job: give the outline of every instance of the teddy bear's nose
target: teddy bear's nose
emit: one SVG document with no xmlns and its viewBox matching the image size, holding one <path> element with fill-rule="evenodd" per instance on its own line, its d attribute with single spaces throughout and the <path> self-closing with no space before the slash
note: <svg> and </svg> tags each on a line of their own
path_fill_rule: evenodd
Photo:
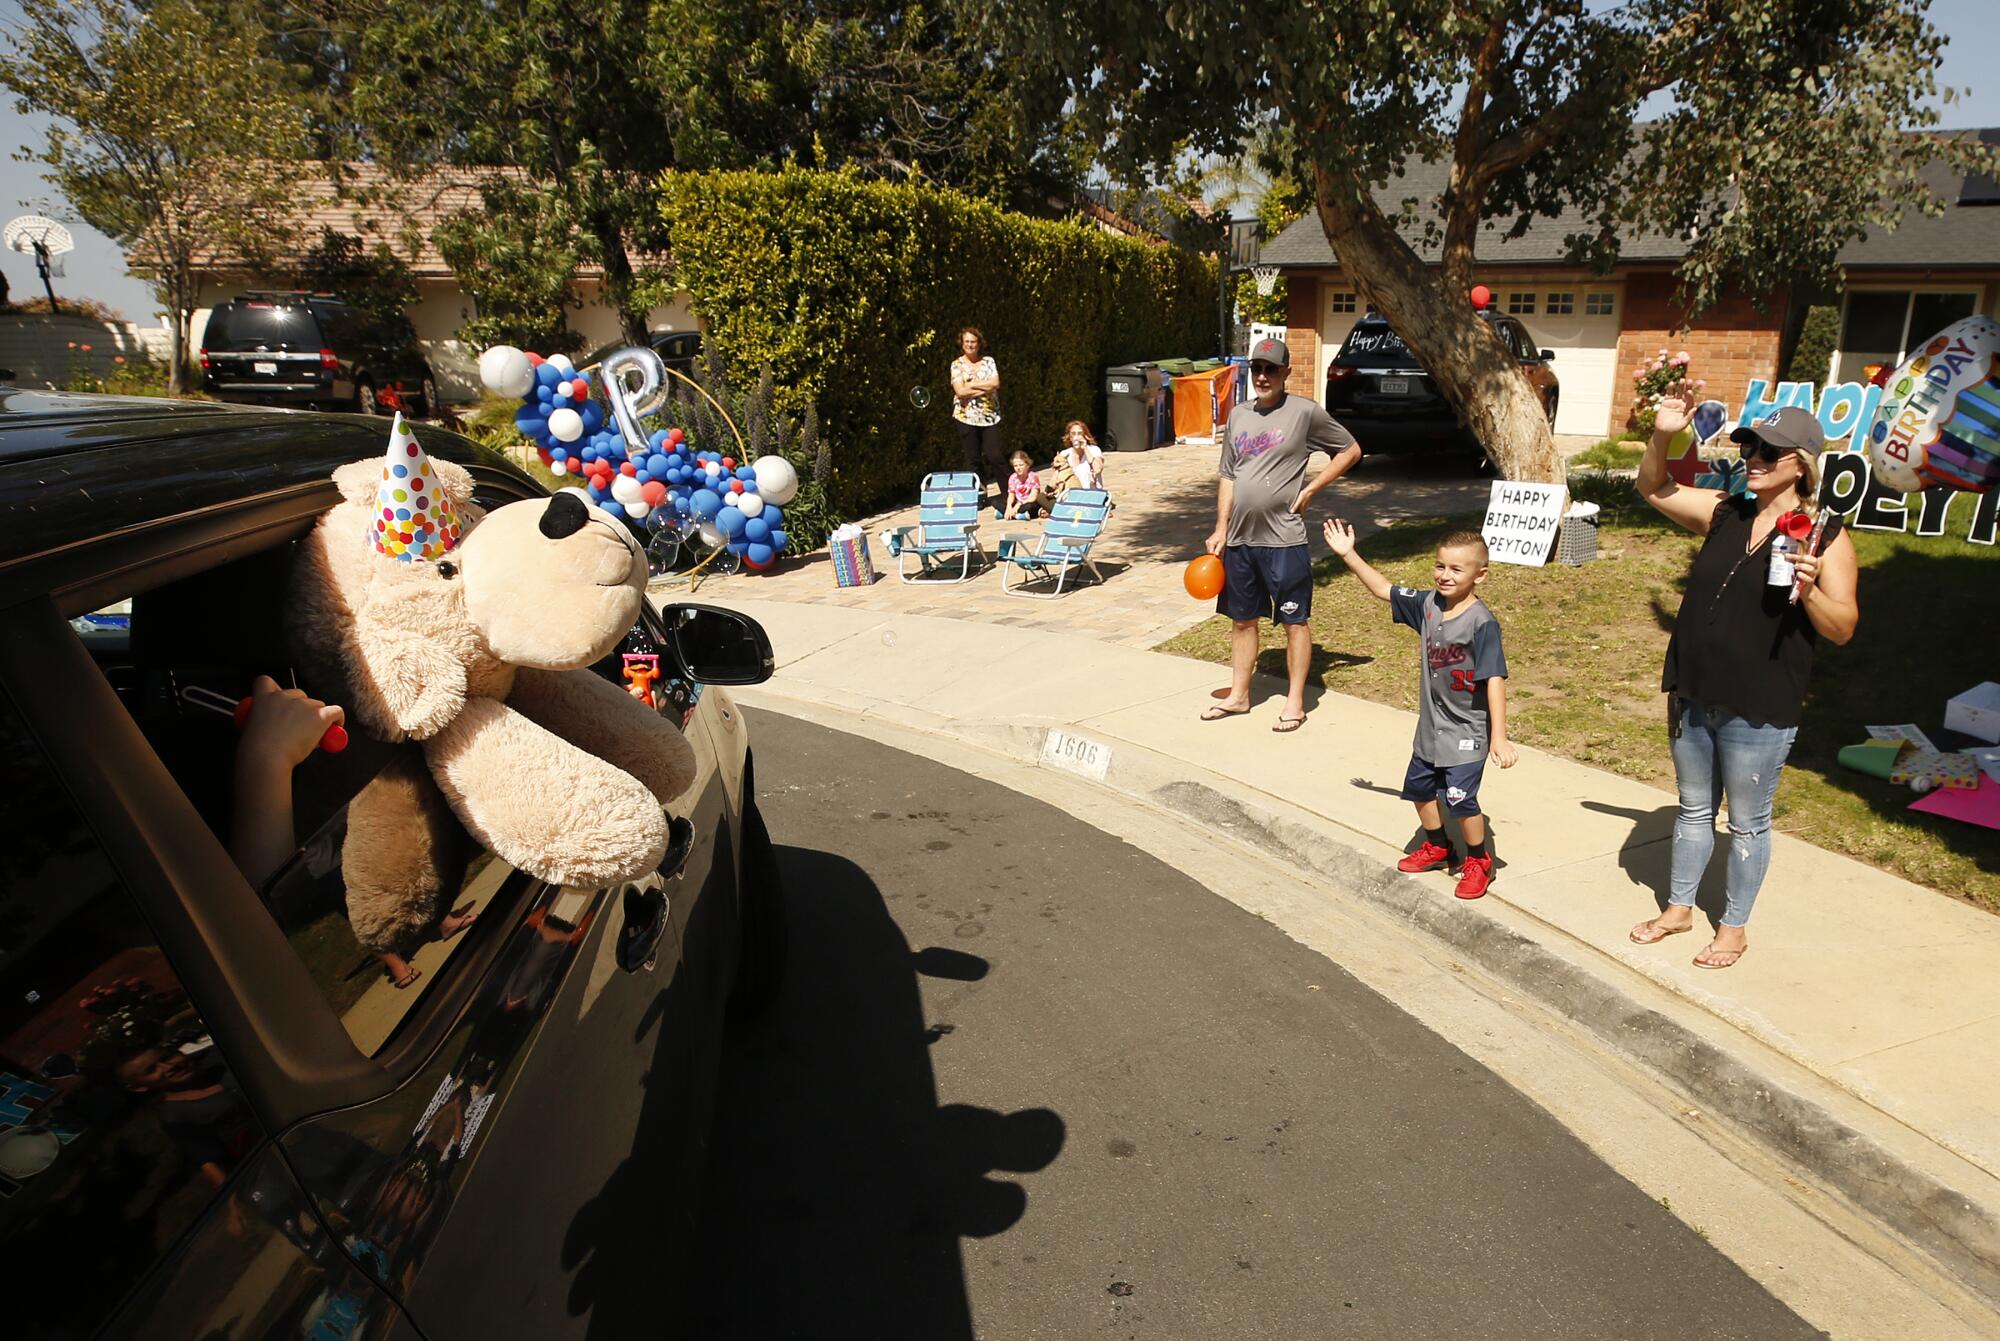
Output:
<svg viewBox="0 0 2000 1341">
<path fill-rule="evenodd" d="M 574 493 L 557 493 L 551 498 L 538 525 L 542 534 L 552 540 L 565 539 L 582 529 L 588 522 L 588 508 Z"/>
</svg>

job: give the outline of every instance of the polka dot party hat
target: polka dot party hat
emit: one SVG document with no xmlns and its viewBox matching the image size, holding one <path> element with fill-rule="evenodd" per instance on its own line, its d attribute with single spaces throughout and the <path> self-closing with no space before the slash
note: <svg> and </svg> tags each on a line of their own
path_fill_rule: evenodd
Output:
<svg viewBox="0 0 2000 1341">
<path fill-rule="evenodd" d="M 377 552 L 404 562 L 437 561 L 454 548 L 461 538 L 461 521 L 449 497 L 445 494 L 429 460 L 398 412 L 392 427 L 377 495 L 377 509 L 371 524 L 371 541 Z"/>
</svg>

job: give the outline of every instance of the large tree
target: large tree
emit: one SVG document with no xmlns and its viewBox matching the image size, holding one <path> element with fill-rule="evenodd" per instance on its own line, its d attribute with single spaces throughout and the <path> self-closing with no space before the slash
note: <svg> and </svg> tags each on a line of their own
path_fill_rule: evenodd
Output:
<svg viewBox="0 0 2000 1341">
<path fill-rule="evenodd" d="M 19 110 L 44 113 L 56 123 L 44 145 L 20 150 L 16 157 L 43 165 L 46 176 L 81 218 L 119 243 L 174 317 L 170 390 L 186 390 L 188 335 L 201 264 L 219 258 L 256 263 L 284 249 L 291 235 L 297 159 L 303 143 L 298 87 L 287 68 L 266 58 L 258 26 L 248 7 L 175 0 L 22 0 L 20 22 L 4 32 L 0 84 L 16 95 Z"/>
<path fill-rule="evenodd" d="M 1202 153 L 1237 153 L 1270 118 L 1281 119 L 1297 137 L 1299 170 L 1344 273 L 1419 354 L 1503 471 L 1514 479 L 1557 480 L 1561 471 L 1549 426 L 1525 379 L 1466 301 L 1482 230 L 1575 210 L 1588 222 L 1571 236 L 1572 255 L 1607 266 L 1638 229 L 1691 240 L 1679 273 L 1682 307 L 1692 318 L 1735 284 L 1762 298 L 1834 278 L 1837 249 L 1869 225 L 1891 225 L 1912 206 L 1939 208 L 1922 170 L 1940 156 L 1959 165 L 1991 162 L 1974 144 L 1913 134 L 1938 122 L 1928 105 L 1943 39 L 1925 18 L 1927 0 L 1630 0 L 1618 6 L 1574 0 L 1351 0 L 1338 4 L 1247 5 L 1229 0 L 1014 0 L 979 10 L 1012 50 L 1058 80 L 1094 120 L 1114 161 L 1164 166 L 1189 143 Z M 1410 199 L 1398 191 L 1398 169 L 1410 159 L 1448 164 L 1445 189 L 1434 199 Z M 1441 264 L 1427 266 L 1418 248 L 1441 244 Z"/>
</svg>

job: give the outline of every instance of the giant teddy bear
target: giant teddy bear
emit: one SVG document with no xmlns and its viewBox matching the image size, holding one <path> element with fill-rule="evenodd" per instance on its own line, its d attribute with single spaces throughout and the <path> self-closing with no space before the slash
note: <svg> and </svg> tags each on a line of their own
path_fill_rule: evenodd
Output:
<svg viewBox="0 0 2000 1341">
<path fill-rule="evenodd" d="M 457 465 L 428 458 L 398 415 L 386 456 L 352 463 L 333 474 L 345 500 L 321 516 L 297 556 L 287 613 L 289 636 L 310 688 L 345 707 L 353 723 L 382 742 L 418 741 L 432 778 L 471 837 L 515 868 L 552 883 L 595 888 L 641 877 L 661 862 L 669 842 L 665 805 L 685 791 L 695 774 L 694 755 L 677 726 L 586 668 L 616 647 L 634 623 L 644 598 L 648 564 L 626 527 L 573 492 L 507 504 L 481 516 L 472 502 L 472 477 Z M 437 912 L 428 870 L 403 889 L 379 888 L 349 871 L 348 898 L 356 929 L 422 924 Z M 415 855 L 423 848 L 420 823 L 405 840 L 371 825 L 370 846 Z"/>
</svg>

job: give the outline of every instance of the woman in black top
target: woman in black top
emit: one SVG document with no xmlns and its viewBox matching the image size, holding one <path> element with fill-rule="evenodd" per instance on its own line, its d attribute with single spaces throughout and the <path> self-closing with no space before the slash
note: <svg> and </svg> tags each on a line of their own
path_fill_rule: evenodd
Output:
<svg viewBox="0 0 2000 1341">
<path fill-rule="evenodd" d="M 1670 440 L 1686 426 L 1691 398 L 1683 385 L 1661 400 L 1650 445 L 1639 467 L 1638 489 L 1651 505 L 1683 527 L 1707 538 L 1692 566 L 1662 678 L 1673 713 L 1672 747 L 1679 797 L 1666 910 L 1632 929 L 1630 940 L 1648 945 L 1692 928 L 1696 893 L 1715 844 L 1715 812 L 1723 794 L 1729 797 L 1727 907 L 1712 941 L 1693 962 L 1704 969 L 1730 968 L 1748 947 L 1744 929 L 1769 862 L 1771 815 L 1780 772 L 1796 732 L 1818 638 L 1844 645 L 1853 635 L 1858 619 L 1855 548 L 1837 519 L 1830 519 L 1816 555 L 1799 550 L 1792 557 L 1801 597 L 1792 603 L 1792 581 L 1769 582 L 1773 536 L 1788 513 L 1813 511 L 1823 434 L 1813 414 L 1793 406 L 1731 433 L 1742 449 L 1748 488 L 1746 496 L 1680 486 L 1668 476 L 1664 459 Z"/>
</svg>

